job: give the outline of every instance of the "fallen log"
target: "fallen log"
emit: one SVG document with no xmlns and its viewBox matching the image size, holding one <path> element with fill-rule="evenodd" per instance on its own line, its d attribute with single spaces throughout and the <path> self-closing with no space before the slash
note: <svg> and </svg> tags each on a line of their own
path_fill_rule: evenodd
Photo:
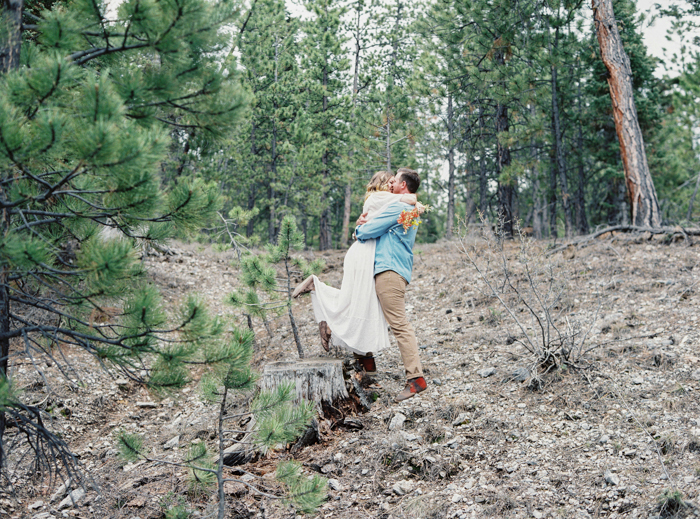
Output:
<svg viewBox="0 0 700 519">
<path fill-rule="evenodd" d="M 656 228 L 630 225 L 617 225 L 604 228 L 585 236 L 570 241 L 562 245 L 548 251 L 546 255 L 551 255 L 564 250 L 573 245 L 577 248 L 585 246 L 590 242 L 604 234 L 616 232 L 633 233 L 668 234 L 668 235 L 681 234 L 687 241 L 689 236 L 700 236 L 700 228 L 684 228 L 680 226 L 669 227 L 669 226 Z"/>
</svg>

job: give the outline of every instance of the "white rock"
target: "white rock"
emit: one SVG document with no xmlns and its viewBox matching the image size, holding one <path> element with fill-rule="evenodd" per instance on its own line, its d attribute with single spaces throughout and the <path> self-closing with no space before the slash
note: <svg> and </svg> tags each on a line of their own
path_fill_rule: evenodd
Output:
<svg viewBox="0 0 700 519">
<path fill-rule="evenodd" d="M 77 488 L 71 492 L 66 498 L 61 501 L 57 507 L 58 510 L 63 510 L 70 507 L 77 505 L 83 499 L 85 495 L 85 490 L 82 488 Z"/>
<path fill-rule="evenodd" d="M 173 448 L 179 445 L 180 436 L 176 436 L 172 438 L 167 442 L 165 444 L 163 447 L 164 450 L 168 450 Z"/>
<path fill-rule="evenodd" d="M 451 499 L 452 503 L 458 503 L 462 501 L 464 497 L 459 494 L 454 494 Z"/>
<path fill-rule="evenodd" d="M 328 479 L 328 485 L 331 489 L 332 490 L 337 491 L 341 491 L 343 488 L 339 481 L 337 479 L 331 478 L 332 479 Z"/>
<path fill-rule="evenodd" d="M 147 401 L 144 401 L 140 402 L 136 402 L 136 406 L 142 408 L 156 408 L 158 404 L 154 402 Z"/>
<path fill-rule="evenodd" d="M 639 377 L 636 377 L 630 381 L 636 385 L 640 385 L 644 382 L 643 378 Z"/>
<path fill-rule="evenodd" d="M 467 422 L 469 417 L 468 413 L 463 413 L 459 414 L 457 418 L 452 422 L 452 426 L 458 426 L 463 424 Z"/>
<path fill-rule="evenodd" d="M 392 487 L 392 491 L 396 494 L 401 496 L 411 492 L 413 489 L 413 483 L 407 480 L 403 480 L 398 482 Z"/>
<path fill-rule="evenodd" d="M 392 419 L 389 425 L 389 430 L 398 430 L 402 428 L 406 420 L 406 416 L 401 413 L 396 413 Z"/>
<path fill-rule="evenodd" d="M 683 479 L 686 484 L 688 484 L 692 483 L 695 479 L 695 477 L 691 475 L 689 476 L 685 476 Z"/>
<path fill-rule="evenodd" d="M 40 500 L 29 505 L 28 508 L 30 510 L 34 510 L 40 508 L 44 505 L 44 502 Z"/>
<path fill-rule="evenodd" d="M 72 479 L 69 478 L 61 485 L 58 488 L 50 498 L 50 502 L 54 502 L 64 496 L 72 484 Z"/>
<path fill-rule="evenodd" d="M 477 374 L 484 378 L 491 376 L 497 373 L 497 369 L 495 367 L 491 367 L 489 368 L 485 368 L 477 371 Z"/>
<path fill-rule="evenodd" d="M 607 484 L 616 486 L 619 485 L 620 481 L 619 477 L 615 474 L 614 474 L 609 470 L 607 470 L 604 475 L 604 479 Z"/>
</svg>

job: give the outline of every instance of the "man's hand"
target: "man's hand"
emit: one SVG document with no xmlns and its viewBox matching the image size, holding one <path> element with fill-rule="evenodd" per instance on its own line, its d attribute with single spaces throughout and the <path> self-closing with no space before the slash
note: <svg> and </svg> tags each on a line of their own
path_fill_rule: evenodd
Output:
<svg viewBox="0 0 700 519">
<path fill-rule="evenodd" d="M 368 221 L 367 216 L 368 213 L 362 213 L 358 219 L 357 218 L 356 226 L 364 225 Z"/>
</svg>

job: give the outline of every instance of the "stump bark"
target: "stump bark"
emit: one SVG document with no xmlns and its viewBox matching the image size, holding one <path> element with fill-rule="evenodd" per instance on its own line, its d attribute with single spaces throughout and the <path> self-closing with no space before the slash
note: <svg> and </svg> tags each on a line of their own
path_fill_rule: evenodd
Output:
<svg viewBox="0 0 700 519">
<path fill-rule="evenodd" d="M 283 361 L 265 365 L 261 379 L 261 390 L 266 391 L 272 391 L 283 383 L 294 382 L 295 390 L 295 402 L 299 403 L 302 399 L 313 402 L 319 406 L 323 403 L 332 404 L 340 399 L 348 399 L 349 395 L 344 382 L 342 360 L 325 358 L 309 358 L 293 361 Z"/>
</svg>

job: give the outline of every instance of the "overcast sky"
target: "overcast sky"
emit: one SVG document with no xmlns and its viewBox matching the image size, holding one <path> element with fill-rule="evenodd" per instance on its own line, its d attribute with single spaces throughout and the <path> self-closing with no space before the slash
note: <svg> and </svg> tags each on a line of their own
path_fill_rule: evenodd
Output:
<svg viewBox="0 0 700 519">
<path fill-rule="evenodd" d="M 661 59 L 671 70 L 667 70 L 661 66 L 657 71 L 657 75 L 661 76 L 665 73 L 674 74 L 670 60 L 673 54 L 678 52 L 681 44 L 676 36 L 671 42 L 666 39 L 667 30 L 671 27 L 671 21 L 666 18 L 657 18 L 650 26 L 649 23 L 656 11 L 654 5 L 658 3 L 664 4 L 669 0 L 637 0 L 637 8 L 639 13 L 645 12 L 648 13 L 646 22 L 642 29 L 643 36 L 649 53 Z M 688 40 L 692 40 L 694 35 L 689 35 Z"/>
</svg>

